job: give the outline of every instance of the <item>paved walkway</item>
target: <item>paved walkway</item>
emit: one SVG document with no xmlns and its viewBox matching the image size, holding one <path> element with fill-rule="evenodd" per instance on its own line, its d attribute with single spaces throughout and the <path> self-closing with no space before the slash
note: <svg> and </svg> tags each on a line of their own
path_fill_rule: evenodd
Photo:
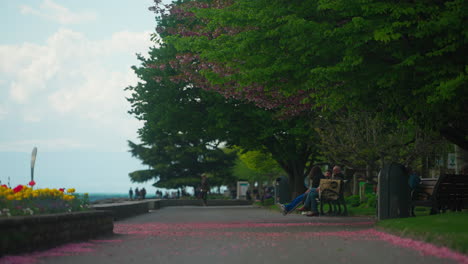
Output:
<svg viewBox="0 0 468 264">
<path fill-rule="evenodd" d="M 283 216 L 279 213 L 251 206 L 205 207 L 187 206 L 185 207 L 169 207 L 115 223 L 114 231 L 117 235 L 83 243 L 70 244 L 51 250 L 20 256 L 0 258 L 1 264 L 20 263 L 75 264 L 156 263 L 229 263 L 235 264 L 244 263 L 294 264 L 303 263 L 376 263 L 380 264 L 391 263 L 468 263 L 468 256 L 460 254 L 428 244 L 394 236 L 373 229 L 373 218 L 342 217 L 316 217 L 312 218 L 294 214 Z"/>
</svg>

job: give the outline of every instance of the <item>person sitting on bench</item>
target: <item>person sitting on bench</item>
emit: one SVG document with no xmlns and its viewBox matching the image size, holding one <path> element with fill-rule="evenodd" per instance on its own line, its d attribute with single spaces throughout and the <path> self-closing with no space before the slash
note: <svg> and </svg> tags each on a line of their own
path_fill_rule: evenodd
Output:
<svg viewBox="0 0 468 264">
<path fill-rule="evenodd" d="M 305 201 L 305 205 L 307 209 L 311 208 L 312 212 L 311 216 L 318 216 L 318 212 L 316 198 L 318 195 L 318 188 L 320 181 L 324 176 L 319 166 L 314 166 L 310 172 L 308 176 L 309 180 L 309 189 L 302 194 L 296 197 L 293 201 L 286 205 L 282 204 L 279 204 L 283 215 L 287 215 L 296 209 L 301 203 Z"/>
</svg>

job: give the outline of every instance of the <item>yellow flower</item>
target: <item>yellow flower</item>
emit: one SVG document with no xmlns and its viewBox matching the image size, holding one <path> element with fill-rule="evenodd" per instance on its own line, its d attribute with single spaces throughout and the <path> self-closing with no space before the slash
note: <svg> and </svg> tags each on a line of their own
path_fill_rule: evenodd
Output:
<svg viewBox="0 0 468 264">
<path fill-rule="evenodd" d="M 70 195 L 64 195 L 63 199 L 67 201 L 73 200 L 75 197 L 76 196 Z"/>
<path fill-rule="evenodd" d="M 6 198 L 9 200 L 15 200 L 15 196 L 11 194 L 9 194 L 9 196 L 8 194 Z"/>
<path fill-rule="evenodd" d="M 75 189 L 73 188 L 67 189 L 67 192 L 70 193 L 74 193 L 75 191 Z"/>
</svg>

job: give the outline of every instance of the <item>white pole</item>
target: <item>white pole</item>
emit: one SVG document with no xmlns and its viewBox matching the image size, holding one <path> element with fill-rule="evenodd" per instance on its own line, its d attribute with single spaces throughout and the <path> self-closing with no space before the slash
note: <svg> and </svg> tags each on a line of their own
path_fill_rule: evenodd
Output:
<svg viewBox="0 0 468 264">
<path fill-rule="evenodd" d="M 34 169 L 37 153 L 37 147 L 34 147 L 32 152 L 31 161 L 31 181 L 35 180 L 34 179 Z"/>
</svg>

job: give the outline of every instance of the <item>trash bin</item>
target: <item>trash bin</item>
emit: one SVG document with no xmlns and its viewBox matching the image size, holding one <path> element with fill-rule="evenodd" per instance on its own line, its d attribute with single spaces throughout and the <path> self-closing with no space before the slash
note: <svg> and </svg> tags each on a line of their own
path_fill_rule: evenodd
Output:
<svg viewBox="0 0 468 264">
<path fill-rule="evenodd" d="M 410 213 L 410 202 L 411 198 L 410 193 L 410 189 L 408 183 L 408 175 L 406 169 L 402 164 L 392 163 L 387 165 L 380 171 L 378 179 L 378 205 L 377 214 L 379 220 L 393 218 L 409 217 Z"/>
<path fill-rule="evenodd" d="M 275 190 L 275 199 L 276 203 L 286 203 L 290 202 L 290 201 L 289 180 L 287 176 L 282 176 L 276 179 Z"/>
</svg>

